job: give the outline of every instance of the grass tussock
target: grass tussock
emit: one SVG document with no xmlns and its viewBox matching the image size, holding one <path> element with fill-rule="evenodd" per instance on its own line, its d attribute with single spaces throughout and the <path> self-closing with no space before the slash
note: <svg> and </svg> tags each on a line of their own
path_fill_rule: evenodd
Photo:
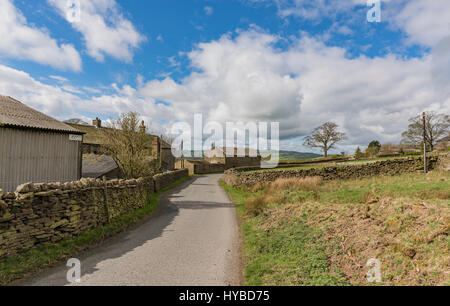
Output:
<svg viewBox="0 0 450 306">
<path fill-rule="evenodd" d="M 311 179 L 307 180 L 289 179 L 259 186 L 254 190 L 224 186 L 238 205 L 238 210 L 243 218 L 243 228 L 245 245 L 246 284 L 280 285 L 301 284 L 335 284 L 372 285 L 365 280 L 368 269 L 366 265 L 369 259 L 376 258 L 382 262 L 382 285 L 450 285 L 450 196 L 450 172 L 436 170 L 428 174 L 416 173 L 356 180 L 340 180 L 327 182 Z M 303 269 L 307 255 L 312 260 L 309 273 Z M 323 265 L 322 256 L 326 257 L 328 265 Z M 321 277 L 314 277 L 314 272 Z"/>
<path fill-rule="evenodd" d="M 248 189 L 249 191 L 257 194 L 248 198 L 244 203 L 244 207 L 246 215 L 257 216 L 263 212 L 267 207 L 281 203 L 283 203 L 285 195 L 279 191 L 285 190 L 304 191 L 317 191 L 322 183 L 322 177 L 307 177 L 305 178 L 285 178 L 279 179 L 269 184 L 260 184 L 253 186 Z"/>
<path fill-rule="evenodd" d="M 322 177 L 307 177 L 305 178 L 280 178 L 273 182 L 270 186 L 271 190 L 296 190 L 311 191 L 319 189 L 322 182 Z"/>
<path fill-rule="evenodd" d="M 257 195 L 259 196 L 255 196 L 251 197 L 245 201 L 245 208 L 246 214 L 252 216 L 256 216 L 262 213 L 267 206 L 268 204 L 266 200 L 264 195 Z"/>
</svg>

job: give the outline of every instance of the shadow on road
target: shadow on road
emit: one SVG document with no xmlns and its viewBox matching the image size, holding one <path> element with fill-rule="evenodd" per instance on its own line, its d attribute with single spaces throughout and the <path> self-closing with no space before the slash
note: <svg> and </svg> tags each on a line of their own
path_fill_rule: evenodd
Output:
<svg viewBox="0 0 450 306">
<path fill-rule="evenodd" d="M 211 209 L 221 207 L 233 207 L 232 204 L 209 202 L 198 202 L 184 201 L 176 200 L 183 197 L 177 195 L 185 189 L 192 185 L 210 185 L 208 184 L 199 184 L 195 182 L 203 176 L 199 176 L 192 179 L 161 195 L 159 208 L 153 215 L 131 229 L 106 240 L 98 246 L 87 251 L 78 257 L 81 262 L 81 274 L 83 277 L 94 273 L 99 270 L 98 264 L 104 261 L 111 259 L 119 258 L 150 241 L 162 236 L 166 229 L 174 220 L 179 214 L 179 209 Z M 69 284 L 66 279 L 66 274 L 69 268 L 62 264 L 60 266 L 51 268 L 35 277 L 18 285 L 31 285 L 60 286 Z"/>
</svg>

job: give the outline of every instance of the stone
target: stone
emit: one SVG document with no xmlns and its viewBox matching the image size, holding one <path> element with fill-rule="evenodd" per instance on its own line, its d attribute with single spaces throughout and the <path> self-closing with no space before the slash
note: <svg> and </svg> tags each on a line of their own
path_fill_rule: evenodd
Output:
<svg viewBox="0 0 450 306">
<path fill-rule="evenodd" d="M 63 219 L 59 221 L 55 223 L 54 223 L 51 225 L 50 226 L 51 229 L 55 229 L 59 227 L 63 226 L 69 223 L 69 220 L 65 219 Z"/>
<path fill-rule="evenodd" d="M 75 187 L 74 186 L 72 182 L 67 182 L 65 183 L 64 184 L 64 188 L 62 189 L 67 190 L 71 190 Z"/>
<path fill-rule="evenodd" d="M 413 258 L 414 258 L 416 254 L 416 250 L 415 250 L 411 248 L 406 248 L 403 253 L 405 254 L 403 255 L 405 255 L 412 259 Z"/>
<path fill-rule="evenodd" d="M 3 199 L 7 200 L 11 200 L 16 198 L 16 194 L 12 192 L 9 192 L 3 195 Z"/>
<path fill-rule="evenodd" d="M 26 183 L 21 185 L 20 185 L 16 188 L 16 192 L 19 193 L 27 193 L 34 192 L 34 184 L 32 183 Z"/>
<path fill-rule="evenodd" d="M 14 215 L 10 214 L 12 213 L 7 212 L 1 216 L 0 214 L 0 223 L 8 222 L 9 221 L 13 219 L 14 219 Z"/>
<path fill-rule="evenodd" d="M 50 188 L 48 188 L 48 184 L 46 183 L 37 183 L 39 184 L 34 184 L 34 191 L 37 192 L 46 191 Z"/>
<path fill-rule="evenodd" d="M 78 235 L 101 224 L 105 224 L 112 218 L 133 209 L 144 207 L 147 202 L 147 194 L 154 191 L 155 180 L 158 180 L 158 186 L 162 188 L 175 181 L 188 175 L 188 170 L 184 170 L 166 173 L 155 177 L 142 178 L 137 180 L 121 180 L 105 181 L 97 179 L 85 179 L 77 182 L 36 184 L 29 183 L 19 186 L 16 193 L 2 193 L 0 200 L 0 257 L 13 255 L 27 250 L 44 242 L 52 242 Z M 105 216 L 107 203 L 110 208 L 109 216 Z M 89 188 L 79 188 L 84 185 L 92 186 Z M 101 188 L 93 187 L 97 185 Z"/>
<path fill-rule="evenodd" d="M 439 157 L 437 165 L 437 168 L 446 171 L 450 171 L 450 152 L 446 154 L 443 154 L 440 156 Z"/>
</svg>

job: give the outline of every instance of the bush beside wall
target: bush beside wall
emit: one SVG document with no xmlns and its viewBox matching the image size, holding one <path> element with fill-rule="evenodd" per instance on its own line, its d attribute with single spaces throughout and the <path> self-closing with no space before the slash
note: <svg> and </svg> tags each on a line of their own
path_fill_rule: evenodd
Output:
<svg viewBox="0 0 450 306">
<path fill-rule="evenodd" d="M 181 170 L 158 175 L 152 177 L 129 180 L 115 180 L 105 181 L 93 179 L 83 179 L 79 181 L 63 183 L 51 183 L 35 184 L 29 183 L 18 186 L 15 193 L 3 193 L 0 189 L 0 258 L 17 254 L 45 242 L 56 242 L 66 238 L 77 236 L 86 231 L 109 222 L 110 220 L 131 210 L 141 208 L 147 205 L 150 194 L 158 191 L 180 179 L 188 175 L 188 170 Z"/>
<path fill-rule="evenodd" d="M 320 168 L 287 170 L 265 171 L 260 171 L 246 172 L 247 168 L 240 168 L 227 170 L 224 175 L 223 179 L 228 185 L 233 186 L 245 185 L 249 186 L 261 183 L 273 182 L 279 178 L 290 178 L 295 177 L 297 178 L 315 176 L 321 176 L 324 180 L 347 179 L 351 179 L 369 177 L 379 175 L 394 175 L 402 173 L 412 172 L 423 169 L 423 158 L 410 157 L 408 158 L 382 161 L 358 165 L 338 166 Z M 438 156 L 433 156 L 428 159 L 428 168 L 433 170 L 438 160 Z"/>
</svg>

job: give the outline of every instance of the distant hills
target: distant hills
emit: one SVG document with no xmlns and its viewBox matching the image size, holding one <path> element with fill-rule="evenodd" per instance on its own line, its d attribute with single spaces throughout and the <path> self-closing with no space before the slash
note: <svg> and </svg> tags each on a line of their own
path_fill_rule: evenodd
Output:
<svg viewBox="0 0 450 306">
<path fill-rule="evenodd" d="M 322 157 L 322 155 L 313 153 L 300 152 L 292 151 L 284 151 L 282 150 L 278 153 L 280 153 L 280 159 L 281 161 L 292 160 L 297 160 L 310 159 L 315 158 Z M 191 152 L 187 151 L 184 152 L 185 156 L 190 156 Z M 201 158 L 188 158 L 191 159 L 203 159 Z"/>
<path fill-rule="evenodd" d="M 309 153 L 292 151 L 280 151 L 280 160 L 295 160 L 308 159 L 322 157 L 322 155 L 313 153 Z"/>
</svg>

